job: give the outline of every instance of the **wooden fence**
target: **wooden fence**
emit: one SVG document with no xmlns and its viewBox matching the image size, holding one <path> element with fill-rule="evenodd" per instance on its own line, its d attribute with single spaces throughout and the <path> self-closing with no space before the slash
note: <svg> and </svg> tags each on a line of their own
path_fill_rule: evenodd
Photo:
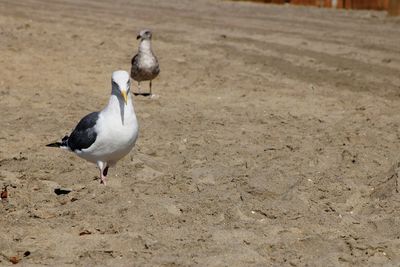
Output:
<svg viewBox="0 0 400 267">
<path fill-rule="evenodd" d="M 279 4 L 283 4 L 287 3 L 295 5 L 302 5 L 324 7 L 329 7 L 341 9 L 364 9 L 383 10 L 387 10 L 389 15 L 400 15 L 400 0 L 252 0 L 259 2 Z"/>
</svg>

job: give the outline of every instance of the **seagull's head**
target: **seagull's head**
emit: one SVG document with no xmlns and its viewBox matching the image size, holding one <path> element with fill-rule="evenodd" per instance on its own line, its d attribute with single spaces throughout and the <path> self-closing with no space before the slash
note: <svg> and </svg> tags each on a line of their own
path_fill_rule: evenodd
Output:
<svg viewBox="0 0 400 267">
<path fill-rule="evenodd" d="M 141 30 L 137 36 L 137 39 L 146 40 L 150 40 L 152 37 L 152 32 L 150 30 L 146 29 L 142 30 Z"/>
<path fill-rule="evenodd" d="M 112 73 L 112 88 L 121 94 L 125 103 L 126 105 L 128 101 L 128 95 L 130 91 L 130 77 L 127 71 L 119 70 Z"/>
</svg>

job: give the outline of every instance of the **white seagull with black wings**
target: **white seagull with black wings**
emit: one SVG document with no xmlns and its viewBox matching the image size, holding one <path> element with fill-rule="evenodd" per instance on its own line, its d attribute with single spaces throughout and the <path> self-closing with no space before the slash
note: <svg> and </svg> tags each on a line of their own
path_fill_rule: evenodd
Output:
<svg viewBox="0 0 400 267">
<path fill-rule="evenodd" d="M 115 71 L 112 75 L 112 90 L 108 105 L 104 109 L 99 112 L 93 112 L 82 118 L 70 135 L 63 138 L 61 142 L 53 143 L 46 145 L 52 147 L 60 147 L 72 151 L 79 156 L 97 165 L 100 171 L 100 175 L 101 183 L 106 184 L 106 179 L 108 168 L 114 166 L 118 161 L 129 153 L 134 146 L 138 135 L 138 124 L 133 105 L 132 96 L 130 89 L 130 79 L 129 74 L 125 71 Z"/>
</svg>

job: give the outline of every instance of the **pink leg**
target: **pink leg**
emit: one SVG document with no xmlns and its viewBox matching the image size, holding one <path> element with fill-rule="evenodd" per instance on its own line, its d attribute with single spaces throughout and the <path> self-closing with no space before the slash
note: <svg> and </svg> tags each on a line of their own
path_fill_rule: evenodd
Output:
<svg viewBox="0 0 400 267">
<path fill-rule="evenodd" d="M 97 163 L 97 164 L 100 170 L 100 175 L 101 183 L 105 185 L 106 185 L 106 178 L 108 170 L 108 168 L 107 163 L 105 163 L 100 161 L 98 162 Z"/>
<path fill-rule="evenodd" d="M 100 176 L 101 180 L 100 183 L 106 185 L 106 175 L 105 177 L 102 173 L 102 171 L 100 171 Z"/>
</svg>

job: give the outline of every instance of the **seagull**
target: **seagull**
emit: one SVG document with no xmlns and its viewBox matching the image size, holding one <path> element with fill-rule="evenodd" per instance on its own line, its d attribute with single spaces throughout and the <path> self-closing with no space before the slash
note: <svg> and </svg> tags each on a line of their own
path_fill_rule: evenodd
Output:
<svg viewBox="0 0 400 267">
<path fill-rule="evenodd" d="M 138 124 L 133 105 L 130 89 L 130 78 L 128 72 L 120 70 L 112 73 L 112 86 L 111 95 L 107 106 L 99 112 L 94 112 L 87 115 L 81 119 L 71 134 L 66 136 L 59 142 L 48 144 L 49 147 L 59 147 L 73 152 L 80 157 L 88 161 L 96 164 L 100 171 L 100 175 L 101 183 L 106 184 L 106 177 L 108 172 L 108 168 L 114 166 L 117 162 L 131 151 L 135 144 L 138 134 Z"/>
<path fill-rule="evenodd" d="M 138 82 L 138 92 L 134 95 L 148 95 L 152 96 L 152 80 L 156 78 L 160 71 L 159 64 L 157 59 L 152 50 L 151 42 L 152 34 L 150 30 L 145 29 L 140 31 L 137 37 L 140 41 L 138 52 L 131 60 L 131 78 Z M 149 86 L 150 90 L 149 94 L 141 94 L 140 82 L 150 80 Z"/>
</svg>

